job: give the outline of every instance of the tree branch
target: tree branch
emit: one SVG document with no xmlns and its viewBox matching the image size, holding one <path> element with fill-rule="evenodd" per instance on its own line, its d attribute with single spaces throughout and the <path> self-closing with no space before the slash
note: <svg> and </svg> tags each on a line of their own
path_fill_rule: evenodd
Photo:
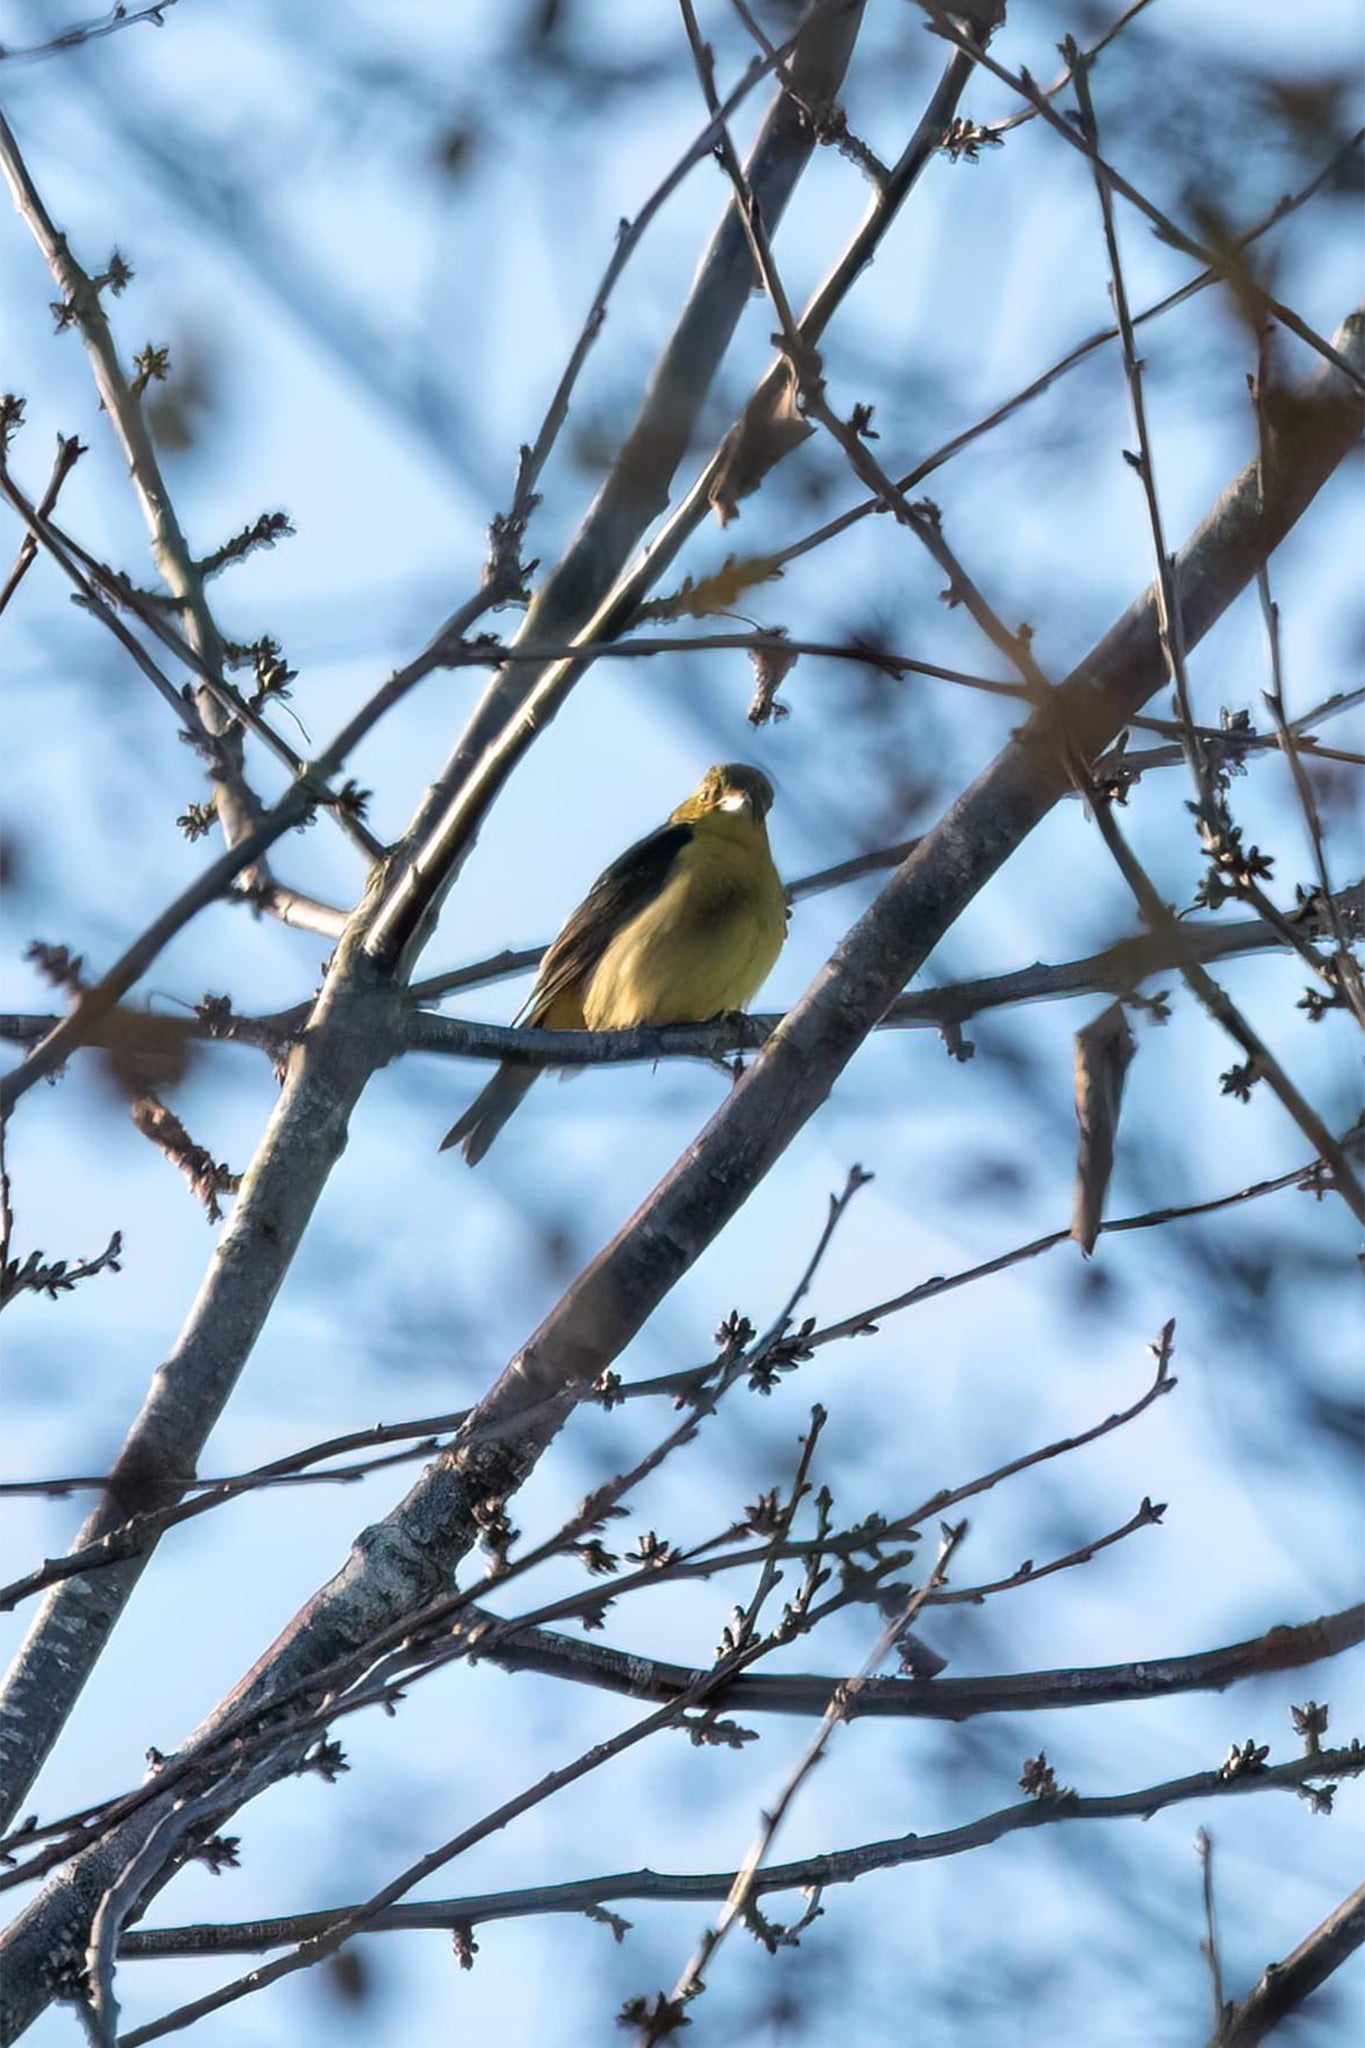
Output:
<svg viewBox="0 0 1365 2048">
<path fill-rule="evenodd" d="M 1042 1711 L 1117 1703 L 1199 1691 L 1221 1691 L 1244 1680 L 1305 1666 L 1340 1654 L 1365 1640 L 1365 1604 L 1308 1623 L 1276 1626 L 1261 1635 L 1221 1648 L 1190 1655 L 1137 1660 L 1123 1664 L 982 1677 L 868 1678 L 848 1704 L 849 1717 L 959 1721 L 986 1714 Z M 567 1680 L 641 1700 L 665 1701 L 684 1691 L 697 1675 L 691 1668 L 616 1650 L 589 1640 L 535 1627 L 499 1639 L 481 1655 L 501 1668 Z M 823 1713 L 841 1678 L 814 1675 L 758 1672 L 737 1677 L 716 1696 L 715 1704 L 740 1716 L 757 1713 L 807 1716 Z M 484 1610 L 470 1610 L 471 1626 Z"/>
<path fill-rule="evenodd" d="M 1282 1962 L 1270 1964 L 1247 1998 L 1226 2010 L 1220 2026 L 1207 2048 L 1254 2048 L 1287 2016 L 1294 2011 L 1365 1941 L 1365 1883 L 1355 1888 Z"/>
<path fill-rule="evenodd" d="M 57 438 L 57 453 L 49 480 L 37 508 L 39 517 L 45 517 L 53 511 L 65 481 L 75 464 L 88 450 L 75 435 L 69 436 L 59 434 Z M 0 615 L 4 612 L 37 555 L 37 543 L 31 531 L 24 534 L 14 564 L 0 592 Z"/>
<path fill-rule="evenodd" d="M 124 456 L 135 494 L 149 532 L 156 567 L 182 611 L 194 649 L 212 672 L 222 669 L 222 643 L 204 595 L 203 580 L 175 513 L 140 405 L 125 375 L 96 283 L 78 263 L 48 213 L 5 118 L 0 113 L 0 162 L 17 210 L 28 226 L 86 346 L 101 404 Z M 199 691 L 199 709 L 205 724 L 225 749 L 216 792 L 224 831 L 230 847 L 260 827 L 261 806 L 242 775 L 240 735 L 230 733 L 210 693 Z"/>
<path fill-rule="evenodd" d="M 752 266 L 737 206 L 727 208 L 609 475 L 556 568 L 534 596 L 519 639 L 578 637 L 648 524 L 667 504 L 671 481 L 752 289 Z M 571 664 L 524 676 L 515 668 L 494 679 L 420 808 L 401 850 L 409 859 L 370 937 L 373 956 L 391 966 L 417 951 L 485 811 L 516 759 L 566 696 L 576 673 Z M 862 23 L 864 0 L 809 0 L 786 71 L 750 156 L 750 176 L 770 220 L 779 221 L 819 138 L 800 102 L 826 108 L 836 97 Z"/>
<path fill-rule="evenodd" d="M 758 1872 L 753 1889 L 759 1894 L 849 1883 L 872 1872 L 959 1855 L 1024 1830 L 1078 1821 L 1146 1818 L 1178 1804 L 1235 1797 L 1270 1789 L 1295 1791 L 1314 1779 L 1358 1775 L 1365 1770 L 1365 1750 L 1356 1745 L 1229 1778 L 1212 1770 L 1121 1794 L 1087 1796 L 1067 1792 L 1050 1799 L 1029 1799 L 952 1829 L 928 1835 L 910 1834 L 768 1867 Z M 694 1902 L 725 1899 L 735 1880 L 734 1871 L 682 1877 L 645 1869 L 553 1886 L 388 1907 L 366 1919 L 367 1932 L 436 1929 L 544 1914 L 583 1911 L 586 1906 L 631 1899 Z M 121 1952 L 128 1959 L 257 1951 L 311 1938 L 348 1909 L 331 1910 L 233 1926 L 196 1926 L 135 1931 L 125 1934 Z"/>
</svg>

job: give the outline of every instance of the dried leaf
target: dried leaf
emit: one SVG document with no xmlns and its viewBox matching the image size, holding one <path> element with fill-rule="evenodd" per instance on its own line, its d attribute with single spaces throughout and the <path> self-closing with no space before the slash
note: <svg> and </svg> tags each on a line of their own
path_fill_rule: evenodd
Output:
<svg viewBox="0 0 1365 2048">
<path fill-rule="evenodd" d="M 782 570 L 773 566 L 770 557 L 757 555 L 743 560 L 731 554 L 716 572 L 695 582 L 691 576 L 686 577 L 678 590 L 670 595 L 648 602 L 640 608 L 639 620 L 673 620 L 686 617 L 701 618 L 734 612 L 745 593 L 758 585 L 782 577 Z"/>
<path fill-rule="evenodd" d="M 1079 1138 L 1072 1235 L 1088 1257 L 1097 1239 L 1112 1168 L 1126 1071 L 1136 1049 L 1121 1002 L 1114 1002 L 1075 1036 L 1075 1099 Z"/>
<path fill-rule="evenodd" d="M 816 430 L 798 409 L 796 387 L 790 373 L 773 387 L 773 394 L 747 409 L 721 446 L 718 471 L 709 491 L 709 502 L 723 527 L 736 517 L 739 501 L 757 491 L 769 472 Z"/>
<path fill-rule="evenodd" d="M 789 707 L 777 700 L 777 691 L 800 657 L 793 649 L 779 643 L 785 636 L 785 629 L 774 629 L 774 641 L 765 646 L 750 649 L 750 658 L 756 677 L 755 691 L 747 712 L 748 722 L 757 727 L 766 724 L 769 720 L 780 721 L 789 715 Z"/>
</svg>

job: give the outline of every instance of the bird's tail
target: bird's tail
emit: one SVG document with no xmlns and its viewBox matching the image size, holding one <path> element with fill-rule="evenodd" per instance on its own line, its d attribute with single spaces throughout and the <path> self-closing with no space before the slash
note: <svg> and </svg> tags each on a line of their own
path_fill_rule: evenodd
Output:
<svg viewBox="0 0 1365 2048">
<path fill-rule="evenodd" d="M 505 1063 L 499 1066 L 491 1080 L 442 1140 L 441 1151 L 460 1143 L 467 1164 L 472 1167 L 480 1161 L 499 1132 L 537 1078 L 537 1068 L 531 1064 Z"/>
</svg>

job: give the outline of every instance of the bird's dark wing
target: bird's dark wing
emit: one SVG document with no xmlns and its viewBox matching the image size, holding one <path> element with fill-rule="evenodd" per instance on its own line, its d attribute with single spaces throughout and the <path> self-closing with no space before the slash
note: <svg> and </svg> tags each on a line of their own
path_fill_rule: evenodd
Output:
<svg viewBox="0 0 1365 2048">
<path fill-rule="evenodd" d="M 583 986 L 616 934 L 655 899 L 663 889 L 678 856 L 694 835 L 691 825 L 671 822 L 636 843 L 619 856 L 598 878 L 544 956 L 537 982 L 523 1014 L 531 1025 L 541 1021 L 559 996 Z"/>
</svg>

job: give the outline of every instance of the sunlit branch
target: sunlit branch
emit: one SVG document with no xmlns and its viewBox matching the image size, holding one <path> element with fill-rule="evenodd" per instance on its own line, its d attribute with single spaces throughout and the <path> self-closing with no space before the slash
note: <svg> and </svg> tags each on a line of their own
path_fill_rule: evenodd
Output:
<svg viewBox="0 0 1365 2048">
<path fill-rule="evenodd" d="M 1273 1627 L 1265 1633 L 1225 1647 L 1189 1655 L 1151 1657 L 1113 1665 L 975 1677 L 869 1678 L 848 1705 L 849 1717 L 958 1721 L 996 1713 L 1021 1713 L 1120 1703 L 1199 1691 L 1217 1692 L 1246 1679 L 1303 1667 L 1337 1655 L 1365 1641 L 1365 1606 L 1357 1605 L 1306 1624 Z M 675 1698 L 697 1676 L 691 1668 L 618 1650 L 598 1642 L 530 1626 L 524 1632 L 496 1639 L 485 1654 L 490 1661 L 511 1672 L 528 1672 L 648 1701 Z M 825 1711 L 839 1677 L 754 1671 L 737 1679 L 718 1696 L 717 1704 L 736 1714 L 814 1715 Z"/>
</svg>

